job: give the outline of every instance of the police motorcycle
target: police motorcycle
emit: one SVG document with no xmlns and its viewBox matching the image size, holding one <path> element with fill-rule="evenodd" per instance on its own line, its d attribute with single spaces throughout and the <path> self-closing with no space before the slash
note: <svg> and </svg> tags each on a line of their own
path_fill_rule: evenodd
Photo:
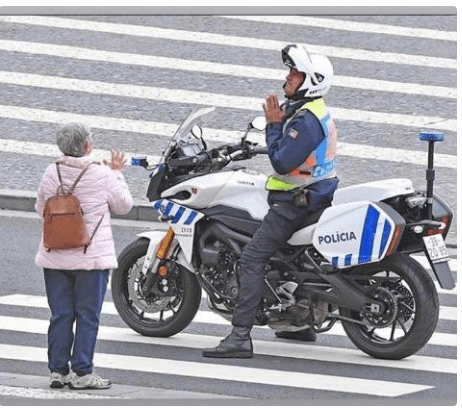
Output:
<svg viewBox="0 0 462 408">
<path fill-rule="evenodd" d="M 376 358 L 401 359 L 414 354 L 426 344 L 434 332 L 439 314 L 438 294 L 429 272 L 409 255 L 424 251 L 441 288 L 452 289 L 455 285 L 448 264 L 449 257 L 444 240 L 452 223 L 453 213 L 446 203 L 433 192 L 433 160 L 434 142 L 444 140 L 444 133 L 428 132 L 419 136 L 429 143 L 429 168 L 427 172 L 427 191 L 415 191 L 410 179 L 388 179 L 340 188 L 336 192 L 331 206 L 312 216 L 265 265 L 266 285 L 255 323 L 279 331 L 296 331 L 311 327 L 316 333 L 327 332 L 339 321 L 350 340 L 362 351 Z M 151 172 L 147 196 L 167 228 L 143 232 L 120 253 L 118 267 L 112 275 L 112 295 L 117 311 L 128 326 L 144 336 L 169 337 L 184 330 L 194 318 L 201 302 L 201 291 L 205 291 L 210 309 L 230 321 L 238 298 L 237 264 L 244 246 L 249 242 L 268 210 L 265 175 L 242 167 L 224 169 L 230 163 L 267 153 L 267 149 L 247 140 L 247 135 L 251 129 L 264 130 L 264 117 L 254 119 L 239 143 L 208 149 L 202 135 L 202 122 L 215 108 L 201 108 L 187 117 L 171 139 L 158 164 L 151 167 L 143 157 L 135 162 Z"/>
</svg>

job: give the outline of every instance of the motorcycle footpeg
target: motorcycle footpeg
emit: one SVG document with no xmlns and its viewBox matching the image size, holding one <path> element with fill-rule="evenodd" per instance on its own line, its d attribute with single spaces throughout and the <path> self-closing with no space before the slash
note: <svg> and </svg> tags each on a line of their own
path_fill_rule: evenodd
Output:
<svg viewBox="0 0 462 408">
<path fill-rule="evenodd" d="M 334 267 L 331 265 L 321 265 L 319 268 L 319 272 L 323 274 L 332 274 L 338 272 L 338 269 Z"/>
</svg>

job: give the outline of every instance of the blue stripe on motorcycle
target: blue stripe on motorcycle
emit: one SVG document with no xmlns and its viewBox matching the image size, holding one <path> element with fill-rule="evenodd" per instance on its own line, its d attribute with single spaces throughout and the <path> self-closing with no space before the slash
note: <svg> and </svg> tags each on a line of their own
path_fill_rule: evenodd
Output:
<svg viewBox="0 0 462 408">
<path fill-rule="evenodd" d="M 175 204 L 171 202 L 167 202 L 169 203 L 167 204 L 163 213 L 164 215 L 168 215 L 172 209 L 174 205 Z"/>
<path fill-rule="evenodd" d="M 176 223 L 178 222 L 185 211 L 186 210 L 185 207 L 180 207 L 174 217 L 171 221 L 172 223 Z"/>
<path fill-rule="evenodd" d="M 373 206 L 369 205 L 365 221 L 361 239 L 360 249 L 358 263 L 360 264 L 369 262 L 371 260 L 373 248 L 374 240 L 378 223 L 379 213 Z"/>
<path fill-rule="evenodd" d="M 338 267 L 338 265 L 339 257 L 337 256 L 338 257 L 333 257 L 331 262 L 334 267 Z"/>
<path fill-rule="evenodd" d="M 381 243 L 380 248 L 379 257 L 381 257 L 389 238 L 391 230 L 391 223 L 387 220 L 385 220 L 385 223 L 383 231 Z"/>
<path fill-rule="evenodd" d="M 351 265 L 352 254 L 349 254 L 345 256 L 345 266 L 347 266 Z"/>
<path fill-rule="evenodd" d="M 192 211 L 188 218 L 187 219 L 184 224 L 187 225 L 191 224 L 198 213 L 196 211 Z"/>
<path fill-rule="evenodd" d="M 159 211 L 160 208 L 163 200 L 159 200 L 155 202 L 154 205 L 154 209 L 158 211 Z"/>
</svg>

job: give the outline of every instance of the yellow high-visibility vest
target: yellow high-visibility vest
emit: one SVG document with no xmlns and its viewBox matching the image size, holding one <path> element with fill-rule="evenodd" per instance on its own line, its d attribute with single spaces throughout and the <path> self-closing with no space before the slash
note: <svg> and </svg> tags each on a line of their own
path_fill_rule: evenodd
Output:
<svg viewBox="0 0 462 408">
<path fill-rule="evenodd" d="M 320 98 L 313 101 L 308 102 L 301 107 L 297 113 L 303 110 L 308 110 L 313 113 L 320 122 L 324 131 L 325 139 L 320 144 L 307 158 L 300 166 L 288 173 L 283 175 L 275 173 L 267 179 L 266 188 L 268 190 L 289 191 L 302 186 L 308 185 L 321 180 L 337 176 L 337 132 L 335 124 L 328 111 L 323 99 Z M 285 124 L 284 129 L 288 126 Z M 304 137 L 304 135 L 299 136 Z"/>
</svg>

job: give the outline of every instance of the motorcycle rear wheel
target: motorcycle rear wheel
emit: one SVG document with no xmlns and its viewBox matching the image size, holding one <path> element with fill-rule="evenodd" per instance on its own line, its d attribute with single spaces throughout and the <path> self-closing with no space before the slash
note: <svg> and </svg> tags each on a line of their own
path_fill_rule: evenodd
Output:
<svg viewBox="0 0 462 408">
<path fill-rule="evenodd" d="M 357 268 L 352 272 L 363 276 L 355 281 L 362 286 L 370 287 L 370 293 L 387 303 L 387 311 L 380 316 L 365 312 L 360 313 L 344 308 L 339 308 L 340 315 L 357 320 L 370 321 L 369 325 L 360 324 L 343 320 L 342 325 L 348 337 L 359 349 L 373 357 L 381 359 L 399 360 L 414 354 L 426 344 L 432 335 L 438 322 L 439 312 L 439 300 L 435 285 L 429 274 L 418 262 L 406 255 L 397 253 L 378 264 L 374 264 Z"/>
<path fill-rule="evenodd" d="M 175 280 L 176 292 L 174 296 L 149 299 L 143 299 L 139 290 L 140 283 L 139 279 L 143 277 L 141 270 L 150 240 L 140 238 L 127 246 L 121 253 L 118 259 L 118 268 L 113 271 L 111 285 L 112 296 L 116 308 L 123 321 L 131 328 L 144 336 L 157 337 L 169 337 L 185 329 L 193 319 L 199 308 L 201 300 L 201 288 L 195 276 L 180 265 L 176 264 L 175 268 L 179 268 L 178 276 Z"/>
</svg>

